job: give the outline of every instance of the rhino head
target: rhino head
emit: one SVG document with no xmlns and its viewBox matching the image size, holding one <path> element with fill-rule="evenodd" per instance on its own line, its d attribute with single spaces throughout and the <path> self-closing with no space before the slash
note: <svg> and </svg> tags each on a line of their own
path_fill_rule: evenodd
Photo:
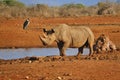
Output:
<svg viewBox="0 0 120 80">
<path fill-rule="evenodd" d="M 52 44 L 56 39 L 55 36 L 55 31 L 53 29 L 49 30 L 43 29 L 43 33 L 44 31 L 43 36 L 40 36 L 40 40 L 42 41 L 43 45 L 46 45 L 44 46 Z"/>
</svg>

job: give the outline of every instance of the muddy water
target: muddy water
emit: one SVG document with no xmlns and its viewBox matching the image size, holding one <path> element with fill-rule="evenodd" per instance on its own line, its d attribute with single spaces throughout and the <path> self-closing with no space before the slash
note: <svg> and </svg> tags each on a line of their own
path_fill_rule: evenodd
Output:
<svg viewBox="0 0 120 80">
<path fill-rule="evenodd" d="M 30 48 L 26 49 L 24 48 L 21 48 L 17 49 L 0 49 L 0 59 L 7 59 L 5 60 L 10 59 L 14 59 L 27 57 L 36 56 L 46 56 L 59 55 L 59 51 L 58 48 Z M 66 54 L 69 55 L 76 55 L 78 51 L 78 49 L 76 48 L 69 48 L 66 50 Z M 89 49 L 85 48 L 84 51 L 83 55 L 87 55 L 89 53 Z"/>
</svg>

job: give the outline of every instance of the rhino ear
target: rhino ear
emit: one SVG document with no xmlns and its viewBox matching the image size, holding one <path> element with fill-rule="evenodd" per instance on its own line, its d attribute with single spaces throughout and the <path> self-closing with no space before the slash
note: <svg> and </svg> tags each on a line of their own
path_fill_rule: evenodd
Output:
<svg viewBox="0 0 120 80">
<path fill-rule="evenodd" d="M 55 33 L 54 29 L 51 29 L 52 33 Z"/>
<path fill-rule="evenodd" d="M 43 27 L 43 32 L 47 32 L 48 31 L 44 28 Z"/>
</svg>

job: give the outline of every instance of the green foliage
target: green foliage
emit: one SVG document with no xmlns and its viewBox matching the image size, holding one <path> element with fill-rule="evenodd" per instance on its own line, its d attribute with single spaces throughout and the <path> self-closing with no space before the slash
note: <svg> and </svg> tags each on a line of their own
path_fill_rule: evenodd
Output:
<svg viewBox="0 0 120 80">
<path fill-rule="evenodd" d="M 48 5 L 42 4 L 36 4 L 37 7 L 39 8 L 43 7 L 41 8 L 48 8 Z"/>
<path fill-rule="evenodd" d="M 82 8 L 86 7 L 82 4 L 66 4 L 64 5 L 63 6 L 63 7 L 72 8 Z"/>
<path fill-rule="evenodd" d="M 99 8 L 106 6 L 105 5 L 105 3 L 104 2 L 100 2 L 97 4 Z"/>
<path fill-rule="evenodd" d="M 1 0 L 0 3 L 1 3 L 8 6 L 15 6 L 20 7 L 24 7 L 25 5 L 17 0 Z"/>
</svg>

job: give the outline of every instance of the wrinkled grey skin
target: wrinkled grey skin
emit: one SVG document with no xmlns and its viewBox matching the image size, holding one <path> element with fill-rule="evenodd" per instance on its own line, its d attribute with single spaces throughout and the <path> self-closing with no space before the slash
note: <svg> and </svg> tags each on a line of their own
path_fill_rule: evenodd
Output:
<svg viewBox="0 0 120 80">
<path fill-rule="evenodd" d="M 43 29 L 44 32 L 43 37 L 41 35 L 40 38 L 41 40 L 44 45 L 49 45 L 53 43 L 55 41 L 56 41 L 60 52 L 60 56 L 65 56 L 65 50 L 69 47 L 78 48 L 78 52 L 77 56 L 78 56 L 83 53 L 83 49 L 85 46 L 89 46 L 90 50 L 90 54 L 89 54 L 90 56 L 93 52 L 94 36 L 92 32 L 88 27 L 78 26 L 79 27 L 75 26 L 72 26 L 72 27 L 65 24 L 62 24 L 50 30 Z"/>
</svg>

